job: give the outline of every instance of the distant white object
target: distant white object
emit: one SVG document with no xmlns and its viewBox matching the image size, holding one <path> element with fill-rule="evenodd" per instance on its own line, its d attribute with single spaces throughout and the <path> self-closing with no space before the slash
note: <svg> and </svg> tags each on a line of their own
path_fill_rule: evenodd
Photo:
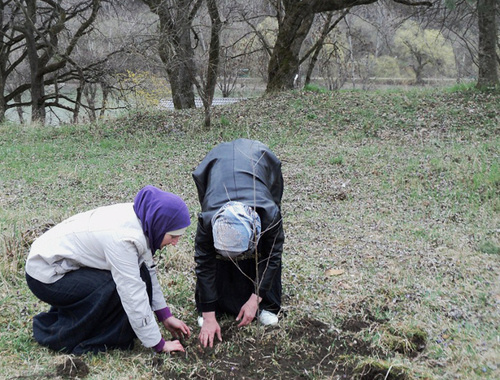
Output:
<svg viewBox="0 0 500 380">
<path fill-rule="evenodd" d="M 246 98 L 214 98 L 212 102 L 213 106 L 230 104 L 238 102 L 244 100 L 246 100 Z M 161 99 L 160 101 L 159 108 L 165 109 L 174 109 L 173 101 L 170 99 Z M 197 108 L 203 107 L 203 104 L 201 99 L 197 98 L 195 98 L 195 104 Z"/>
</svg>

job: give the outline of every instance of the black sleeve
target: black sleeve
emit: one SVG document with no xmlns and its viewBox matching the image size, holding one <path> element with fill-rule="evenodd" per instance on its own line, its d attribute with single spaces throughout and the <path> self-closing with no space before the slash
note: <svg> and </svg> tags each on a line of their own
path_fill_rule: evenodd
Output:
<svg viewBox="0 0 500 380">
<path fill-rule="evenodd" d="M 270 191 L 274 201 L 281 210 L 281 202 L 284 188 L 284 184 L 281 167 L 281 161 L 272 153 L 271 168 L 271 173 L 270 177 L 272 181 L 269 186 Z"/>
<path fill-rule="evenodd" d="M 259 243 L 259 283 L 259 295 L 261 296 L 271 289 L 274 277 L 280 271 L 277 269 L 281 268 L 282 254 L 285 235 L 283 229 L 281 214 L 278 210 L 273 221 L 262 234 Z"/>
<path fill-rule="evenodd" d="M 210 226 L 204 226 L 203 218 L 201 213 L 198 217 L 198 222 L 197 231 L 195 239 L 195 260 L 196 266 L 195 270 L 197 278 L 198 294 L 201 309 L 202 312 L 215 311 L 218 298 L 216 284 L 216 255 L 213 243 L 213 239 L 211 231 L 209 231 Z"/>
</svg>

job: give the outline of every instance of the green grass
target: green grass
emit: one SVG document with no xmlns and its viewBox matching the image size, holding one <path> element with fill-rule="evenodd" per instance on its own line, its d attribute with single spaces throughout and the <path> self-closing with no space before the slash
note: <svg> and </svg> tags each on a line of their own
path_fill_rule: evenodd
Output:
<svg viewBox="0 0 500 380">
<path fill-rule="evenodd" d="M 54 366 L 67 358 L 40 347 L 31 339 L 31 317 L 47 308 L 30 293 L 23 279 L 23 264 L 31 243 L 46 227 L 75 213 L 106 204 L 131 201 L 139 188 L 150 183 L 183 196 L 191 211 L 193 224 L 177 247 L 162 252 L 159 278 L 174 312 L 197 332 L 194 293 L 193 243 L 199 206 L 191 172 L 215 143 L 240 137 L 257 138 L 270 146 L 282 160 L 285 184 L 283 211 L 286 238 L 283 267 L 284 309 L 287 315 L 276 332 L 264 332 L 255 326 L 242 330 L 218 347 L 211 356 L 192 361 L 167 358 L 160 370 L 151 365 L 155 355 L 140 346 L 130 353 L 113 352 L 84 358 L 91 370 L 89 379 L 168 378 L 167 373 L 181 377 L 191 373 L 210 378 L 220 371 L 221 356 L 227 351 L 237 356 L 245 354 L 245 347 L 250 347 L 254 358 L 270 337 L 280 343 L 268 355 L 279 369 L 279 355 L 296 352 L 305 343 L 291 336 L 306 315 L 323 322 L 334 332 L 342 332 L 342 321 L 357 319 L 371 322 L 371 327 L 353 335 L 358 341 L 380 350 L 384 357 L 345 354 L 345 362 L 356 373 L 386 374 L 390 367 L 394 378 L 499 378 L 500 325 L 499 198 L 500 173 L 499 95 L 468 89 L 370 92 L 352 91 L 328 92 L 315 87 L 303 92 L 296 91 L 214 108 L 212 130 L 203 130 L 203 110 L 133 113 L 115 121 L 104 121 L 94 125 L 36 126 L 0 125 L 0 379 L 54 373 Z M 408 357 L 415 336 L 425 339 L 425 348 L 414 356 Z M 319 365 L 306 378 L 324 378 L 330 375 Z M 329 275 L 328 269 L 343 270 L 339 275 Z M 334 359 L 325 352 L 323 365 Z"/>
</svg>

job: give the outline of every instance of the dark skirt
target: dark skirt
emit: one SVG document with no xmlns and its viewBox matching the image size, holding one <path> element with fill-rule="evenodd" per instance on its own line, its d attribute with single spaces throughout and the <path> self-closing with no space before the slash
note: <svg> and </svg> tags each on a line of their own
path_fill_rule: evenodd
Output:
<svg viewBox="0 0 500 380">
<path fill-rule="evenodd" d="M 238 315 L 241 308 L 248 300 L 252 293 L 258 293 L 255 285 L 256 269 L 255 258 L 248 258 L 250 259 L 240 260 L 235 263 L 227 259 L 217 259 L 216 272 L 216 284 L 218 296 L 216 313 L 219 315 L 223 314 Z M 271 289 L 263 294 L 263 292 L 258 292 L 262 296 L 262 300 L 259 306 L 260 310 L 267 310 L 278 314 L 281 307 L 282 284 L 281 283 L 281 267 L 274 276 Z M 201 312 L 201 308 L 199 303 L 198 288 L 197 284 L 196 297 L 196 303 L 199 314 Z"/>
<path fill-rule="evenodd" d="M 129 322 L 116 289 L 116 285 L 109 271 L 100 270 L 89 268 L 81 268 L 75 271 L 69 272 L 53 284 L 45 284 L 26 274 L 26 278 L 29 288 L 39 299 L 51 305 L 50 311 L 37 314 L 33 320 L 33 330 L 34 338 L 39 344 L 59 352 L 68 353 L 79 355 L 89 352 L 95 353 L 115 348 L 122 349 L 132 349 L 136 336 Z M 147 268 L 143 265 L 141 269 L 141 276 L 146 285 L 151 304 L 152 290 L 151 279 Z"/>
</svg>

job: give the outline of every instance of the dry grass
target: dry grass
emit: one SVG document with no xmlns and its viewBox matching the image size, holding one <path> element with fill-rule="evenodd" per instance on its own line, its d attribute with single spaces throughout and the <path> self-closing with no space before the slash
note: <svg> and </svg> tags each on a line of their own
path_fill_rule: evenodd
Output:
<svg viewBox="0 0 500 380">
<path fill-rule="evenodd" d="M 57 128 L 0 126 L 0 166 L 2 251 L 0 257 L 0 348 L 2 352 L 0 378 L 47 378 L 64 375 L 56 370 L 69 359 L 41 348 L 31 340 L 31 317 L 46 308 L 29 293 L 22 277 L 22 264 L 29 248 L 29 240 L 48 225 L 81 210 L 108 203 L 131 200 L 137 189 L 148 182 L 177 193 L 186 199 L 192 213 L 193 226 L 178 246 L 163 253 L 160 278 L 176 315 L 187 321 L 197 335 L 194 299 L 193 241 L 198 207 L 196 191 L 189 174 L 215 143 L 239 137 L 257 138 L 270 146 L 282 160 L 285 183 L 283 210 L 286 239 L 284 258 L 284 314 L 279 329 L 263 329 L 256 325 L 238 331 L 231 320 L 224 321 L 224 342 L 210 352 L 200 351 L 194 338 L 187 342 L 187 354 L 161 358 L 139 346 L 133 351 L 83 357 L 91 379 L 190 378 L 339 378 L 343 375 L 365 379 L 464 378 L 499 379 L 500 325 L 499 204 L 499 94 L 435 90 L 402 92 L 289 93 L 214 109 L 212 131 L 201 131 L 203 116 L 200 110 L 154 114 L 139 114 L 97 126 L 72 126 Z"/>
</svg>

